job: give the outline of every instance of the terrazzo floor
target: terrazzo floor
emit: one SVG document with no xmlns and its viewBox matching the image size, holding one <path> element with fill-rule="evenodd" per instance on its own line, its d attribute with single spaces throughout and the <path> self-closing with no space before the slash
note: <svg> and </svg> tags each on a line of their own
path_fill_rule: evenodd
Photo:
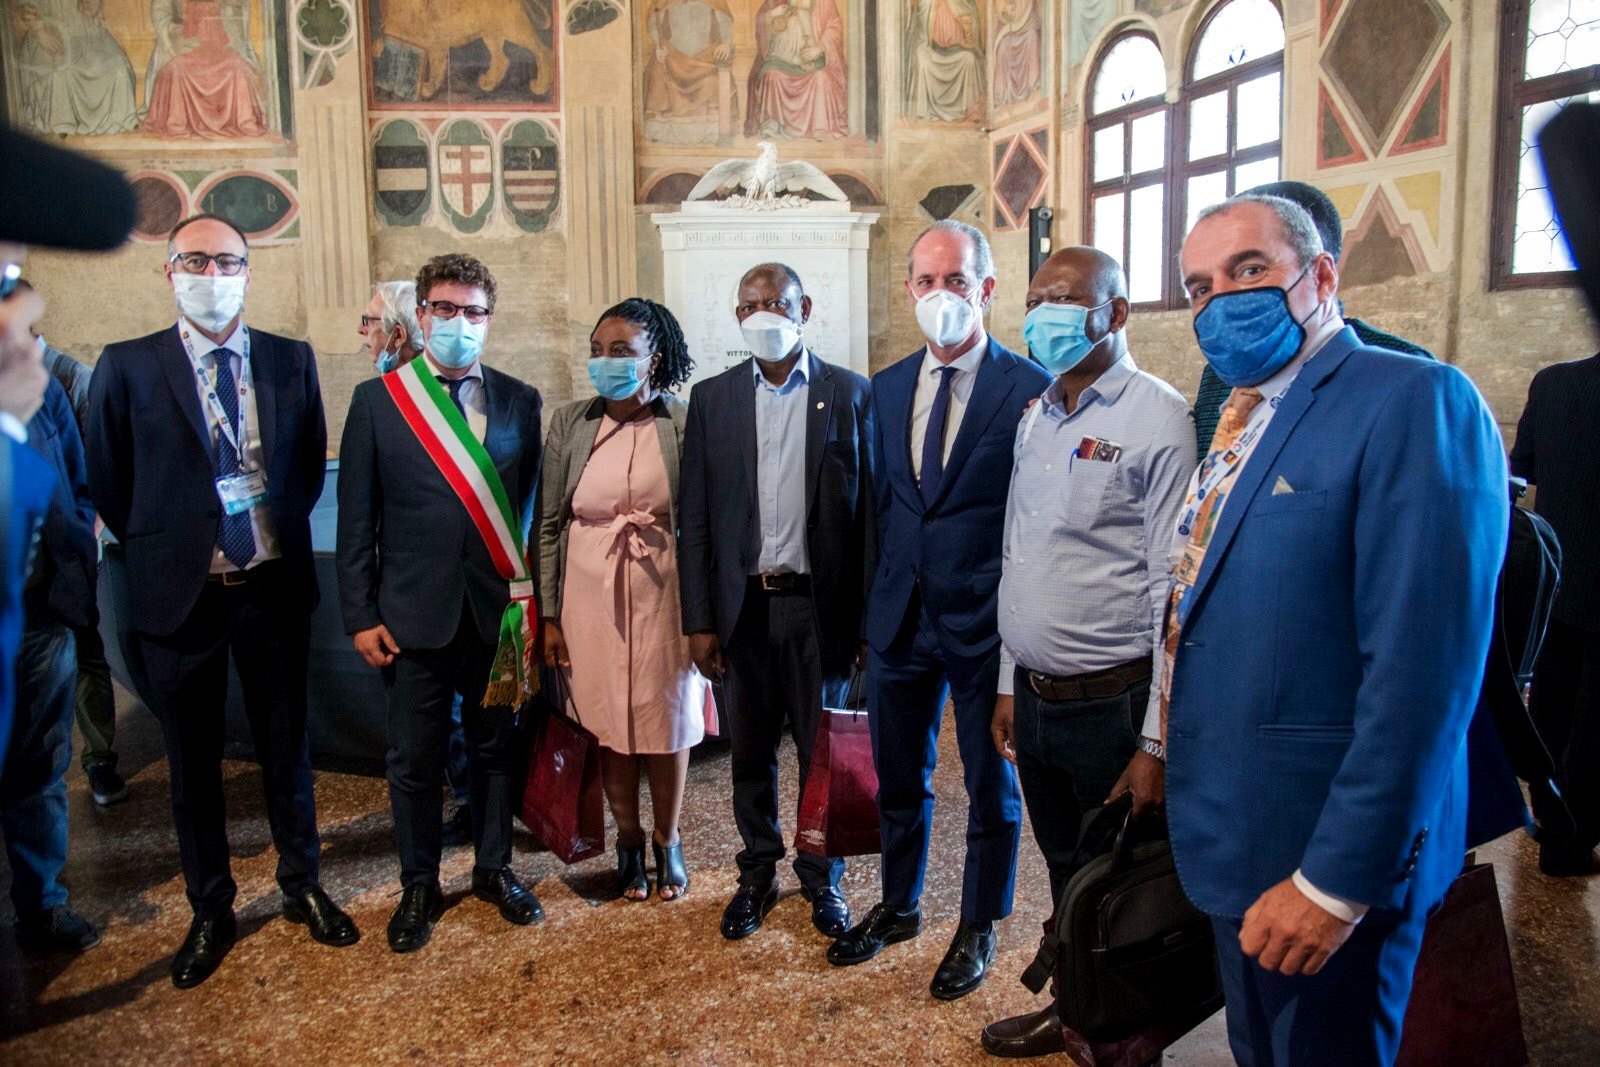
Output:
<svg viewBox="0 0 1600 1067">
<path fill-rule="evenodd" d="M 422 1063 L 559 1064 L 991 1063 L 976 1041 L 984 1023 L 1039 1005 L 1016 980 L 1031 957 L 1049 901 L 1043 864 L 1025 829 L 1014 918 L 1001 926 L 999 955 L 988 983 L 958 1003 L 935 1002 L 926 988 L 957 924 L 965 805 L 951 731 L 945 730 L 935 782 L 938 799 L 922 935 L 852 969 L 830 967 L 791 874 L 784 872 L 782 900 L 757 935 L 733 944 L 718 935 L 720 914 L 737 878 L 726 747 L 709 746 L 693 760 L 682 825 L 693 886 L 681 902 L 636 904 L 610 899 L 610 856 L 566 868 L 519 829 L 514 865 L 542 898 L 549 918 L 536 928 L 515 928 L 468 894 L 470 850 L 448 849 L 442 876 L 450 906 L 426 949 L 405 957 L 388 951 L 383 929 L 399 893 L 385 786 L 379 777 L 319 770 L 315 785 L 323 839 L 323 884 L 362 927 L 361 943 L 343 950 L 322 947 L 279 917 L 274 865 L 255 765 L 231 760 L 226 769 L 241 939 L 215 976 L 191 992 L 171 987 L 167 966 L 190 920 L 179 871 L 158 729 L 148 713 L 121 694 L 118 748 L 133 793 L 128 803 L 97 809 L 76 765 L 70 774 L 71 849 L 65 877 L 75 908 L 101 926 L 103 944 L 70 961 L 22 958 L 9 931 L 9 902 L 0 908 L 0 1064 Z M 1507 918 L 1532 1064 L 1600 1064 L 1600 879 L 1552 880 L 1538 874 L 1532 842 L 1512 836 L 1479 853 L 1495 863 Z M 1165 1063 L 1182 1067 L 1231 1063 L 1219 1015 L 1167 1050 Z M 878 898 L 875 857 L 853 860 L 843 888 L 859 915 Z M 783 810 L 793 811 L 794 762 L 784 753 Z"/>
</svg>

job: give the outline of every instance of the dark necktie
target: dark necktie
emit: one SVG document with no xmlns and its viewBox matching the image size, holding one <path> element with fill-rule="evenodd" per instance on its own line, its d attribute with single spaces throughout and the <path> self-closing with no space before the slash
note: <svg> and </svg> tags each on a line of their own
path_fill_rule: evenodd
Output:
<svg viewBox="0 0 1600 1067">
<path fill-rule="evenodd" d="M 437 380 L 447 388 L 452 401 L 465 418 L 466 414 L 461 397 L 461 389 L 467 378 L 450 379 L 443 375 L 436 375 Z"/>
<path fill-rule="evenodd" d="M 249 510 L 230 515 L 224 509 L 219 532 L 219 544 L 226 558 L 238 568 L 244 569 L 255 556 L 257 549 Z M 237 437 L 240 428 L 239 413 L 239 397 L 229 351 L 220 347 L 211 353 L 215 376 L 217 396 L 230 427 Z M 227 435 L 219 431 L 215 443 L 215 457 L 217 473 L 220 478 L 238 474 L 241 466 L 240 459 Z"/>
<path fill-rule="evenodd" d="M 922 450 L 920 481 L 920 489 L 925 506 L 931 506 L 938 493 L 942 479 L 944 456 L 944 440 L 947 426 L 952 385 L 955 367 L 947 366 L 939 368 L 940 380 L 930 413 Z"/>
</svg>

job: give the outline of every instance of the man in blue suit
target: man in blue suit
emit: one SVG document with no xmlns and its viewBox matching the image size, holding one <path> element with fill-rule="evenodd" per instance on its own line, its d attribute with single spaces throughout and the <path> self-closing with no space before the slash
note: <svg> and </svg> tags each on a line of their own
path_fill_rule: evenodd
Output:
<svg viewBox="0 0 1600 1067">
<path fill-rule="evenodd" d="M 872 379 L 878 463 L 874 478 L 881 561 L 868 599 L 866 624 L 869 715 L 879 782 L 883 900 L 827 951 L 831 963 L 848 966 L 871 958 L 886 945 L 917 936 L 934 797 L 929 783 L 936 759 L 938 729 L 947 695 L 952 696 L 969 805 L 960 925 L 929 989 L 939 999 L 958 999 L 982 983 L 995 950 L 994 921 L 1011 913 L 1020 826 L 1020 793 L 1013 769 L 995 750 L 990 735 L 1000 657 L 996 607 L 1013 442 L 1021 413 L 1052 381 L 1043 369 L 989 338 L 982 320 L 996 287 L 991 252 L 984 234 L 966 223 L 945 220 L 927 229 L 911 246 L 906 283 L 927 345 Z"/>
<path fill-rule="evenodd" d="M 1233 1053 L 1241 1064 L 1388 1064 L 1394 1059 L 1425 918 L 1462 867 L 1466 804 L 1465 736 L 1478 695 L 1508 521 L 1505 460 L 1497 425 L 1470 381 L 1452 366 L 1364 346 L 1338 315 L 1338 269 L 1302 208 L 1281 198 L 1248 193 L 1203 212 L 1183 245 L 1181 263 L 1201 350 L 1232 392 L 1179 521 L 1167 624 L 1163 700 L 1144 725 L 1154 759 L 1165 744 L 1167 820 L 1185 892 L 1214 921 Z"/>
</svg>

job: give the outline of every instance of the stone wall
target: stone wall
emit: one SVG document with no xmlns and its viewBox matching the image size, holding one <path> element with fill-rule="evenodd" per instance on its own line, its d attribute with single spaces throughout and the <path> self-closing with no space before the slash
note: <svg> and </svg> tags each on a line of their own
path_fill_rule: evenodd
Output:
<svg viewBox="0 0 1600 1067">
<path fill-rule="evenodd" d="M 903 282 L 906 245 L 935 218 L 959 217 L 992 233 L 999 279 L 989 325 L 1000 341 L 1019 349 L 1030 207 L 1052 206 L 1056 246 L 1083 241 L 1084 101 L 1094 57 L 1121 32 L 1136 27 L 1155 36 L 1167 65 L 1168 99 L 1178 100 L 1188 49 L 1214 0 L 815 0 L 780 12 L 778 0 L 566 0 L 457 0 L 441 8 L 411 0 L 259 0 L 233 46 L 262 89 L 260 113 L 224 129 L 171 129 L 149 118 L 163 55 L 145 0 L 105 0 L 99 29 L 69 0 L 37 0 L 33 8 L 77 33 L 103 33 L 128 59 L 129 100 L 73 125 L 30 108 L 20 59 L 32 45 L 8 6 L 0 37 L 8 118 L 49 131 L 128 170 L 144 207 L 138 234 L 123 250 L 102 257 L 36 253 L 28 271 L 51 303 L 43 328 L 51 342 L 91 360 L 105 342 L 161 328 L 174 314 L 161 272 L 163 230 L 181 214 L 207 207 L 229 213 L 252 233 L 251 323 L 311 340 L 318 350 L 334 442 L 352 387 L 370 372 L 354 328 L 373 279 L 410 277 L 426 256 L 460 248 L 484 258 L 501 282 L 488 359 L 538 386 L 552 404 L 586 392 L 587 335 L 600 311 L 625 295 L 661 295 L 659 235 L 648 216 L 673 206 L 711 165 L 772 140 L 783 159 L 809 159 L 844 186 L 857 207 L 880 212 L 870 260 L 870 364 L 878 370 L 921 344 Z M 1592 353 L 1598 342 L 1573 289 L 1490 292 L 1488 280 L 1498 3 L 1494 0 L 1286 0 L 1284 172 L 1327 188 L 1347 223 L 1346 302 L 1351 312 L 1427 346 L 1473 375 L 1506 428 L 1514 424 L 1529 378 L 1542 364 Z M 1129 334 L 1141 364 L 1191 394 L 1201 366 L 1184 309 L 1135 314 Z M 937 3 L 956 19 L 958 44 L 935 61 L 925 46 Z M 1411 42 L 1380 55 L 1372 42 Z"/>
</svg>

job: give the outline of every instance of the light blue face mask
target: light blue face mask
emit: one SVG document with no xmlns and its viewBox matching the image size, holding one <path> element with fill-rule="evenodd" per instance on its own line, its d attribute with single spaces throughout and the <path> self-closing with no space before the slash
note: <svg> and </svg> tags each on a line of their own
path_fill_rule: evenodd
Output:
<svg viewBox="0 0 1600 1067">
<path fill-rule="evenodd" d="M 399 352 L 383 351 L 376 361 L 375 368 L 380 376 L 390 373 L 399 365 Z"/>
<path fill-rule="evenodd" d="M 1023 331 L 1024 337 L 1033 356 L 1051 375 L 1058 376 L 1074 368 L 1100 343 L 1089 338 L 1085 332 L 1088 314 L 1110 304 L 1109 300 L 1092 308 L 1075 304 L 1042 302 L 1025 315 Z"/>
<path fill-rule="evenodd" d="M 458 369 L 467 367 L 481 355 L 487 325 L 487 321 L 476 324 L 469 323 L 463 315 L 459 314 L 452 318 L 444 320 L 433 319 L 427 345 L 428 351 L 442 367 Z"/>
<path fill-rule="evenodd" d="M 1306 332 L 1302 323 L 1294 318 L 1288 303 L 1288 293 L 1311 271 L 1308 266 L 1287 288 L 1270 286 L 1233 291 L 1212 296 L 1194 320 L 1194 331 L 1203 354 L 1221 380 L 1231 387 L 1254 386 L 1268 379 L 1292 359 L 1305 342 Z"/>
<path fill-rule="evenodd" d="M 589 359 L 587 366 L 589 377 L 598 394 L 605 399 L 616 401 L 626 400 L 638 393 L 644 383 L 639 374 L 641 365 L 648 366 L 651 357 L 636 359 L 609 357 L 597 357 Z"/>
</svg>

